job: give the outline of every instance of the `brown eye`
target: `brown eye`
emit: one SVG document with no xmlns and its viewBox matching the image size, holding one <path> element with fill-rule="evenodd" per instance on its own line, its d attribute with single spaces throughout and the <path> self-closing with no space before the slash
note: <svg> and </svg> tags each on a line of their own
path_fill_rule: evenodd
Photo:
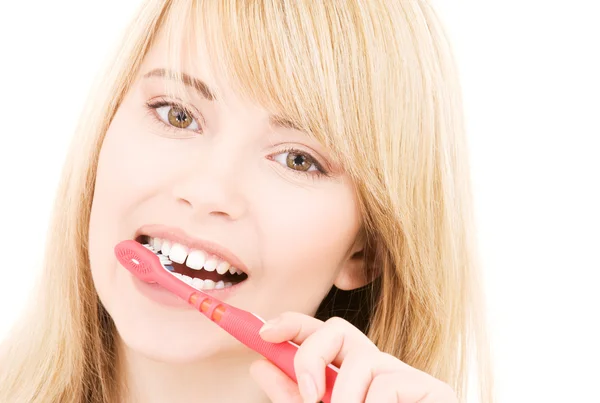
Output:
<svg viewBox="0 0 600 403">
<path fill-rule="evenodd" d="M 281 151 L 275 155 L 271 155 L 270 158 L 278 163 L 285 168 L 290 169 L 299 174 L 322 176 L 328 176 L 328 172 L 323 167 L 319 161 L 308 152 L 293 148 Z"/>
<path fill-rule="evenodd" d="M 184 129 L 188 127 L 192 124 L 193 118 L 185 110 L 181 108 L 176 106 L 172 106 L 169 110 L 168 115 L 168 119 L 170 124 L 178 128 Z"/>
<path fill-rule="evenodd" d="M 318 162 L 309 154 L 298 150 L 290 149 L 273 156 L 272 159 L 280 164 L 297 172 L 305 172 L 314 171 L 323 172 Z"/>
<path fill-rule="evenodd" d="M 315 164 L 310 157 L 306 155 L 298 153 L 288 152 L 286 159 L 286 165 L 290 168 L 299 171 L 307 171 Z"/>
<path fill-rule="evenodd" d="M 200 131 L 200 127 L 197 121 L 189 111 L 181 106 L 169 103 L 167 104 L 161 100 L 154 104 L 149 103 L 148 107 L 155 110 L 156 113 L 161 121 L 170 128 L 180 129 L 192 131 Z"/>
</svg>

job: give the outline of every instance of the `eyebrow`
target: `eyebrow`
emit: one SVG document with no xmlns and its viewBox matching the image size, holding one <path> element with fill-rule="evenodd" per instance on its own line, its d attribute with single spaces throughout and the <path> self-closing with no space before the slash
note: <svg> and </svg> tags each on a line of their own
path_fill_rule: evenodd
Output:
<svg viewBox="0 0 600 403">
<path fill-rule="evenodd" d="M 189 86 L 197 90 L 198 93 L 204 98 L 210 101 L 214 101 L 216 98 L 214 94 L 206 83 L 201 80 L 184 73 L 175 73 L 163 68 L 158 68 L 152 70 L 144 75 L 143 78 L 160 77 L 170 79 L 182 82 L 184 85 Z M 287 128 L 294 130 L 302 131 L 298 126 L 288 119 L 281 117 L 282 116 L 271 115 L 268 120 L 272 126 Z"/>
<path fill-rule="evenodd" d="M 215 96 L 210 90 L 208 86 L 202 81 L 193 77 L 192 77 L 185 73 L 174 73 L 166 69 L 159 68 L 151 71 L 145 74 L 144 78 L 156 77 L 160 77 L 174 80 L 182 82 L 184 85 L 189 86 L 194 88 L 205 98 L 211 101 L 215 100 Z"/>
</svg>

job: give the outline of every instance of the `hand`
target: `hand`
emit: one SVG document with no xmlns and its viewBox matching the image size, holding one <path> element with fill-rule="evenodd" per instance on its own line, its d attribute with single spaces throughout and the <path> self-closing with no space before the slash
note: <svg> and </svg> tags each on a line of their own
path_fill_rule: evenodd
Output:
<svg viewBox="0 0 600 403">
<path fill-rule="evenodd" d="M 317 403 L 325 391 L 325 366 L 332 363 L 340 369 L 333 391 L 331 403 L 456 403 L 457 399 L 453 390 L 446 384 L 423 372 L 411 367 L 391 355 L 381 352 L 362 332 L 345 320 L 335 317 L 324 322 L 304 314 L 288 312 L 264 325 L 260 333 L 264 340 L 276 343 L 290 340 L 301 345 L 295 357 L 294 365 L 298 381 L 298 386 L 278 368 L 267 360 L 258 360 L 251 365 L 251 374 L 268 396 L 275 403 Z"/>
</svg>

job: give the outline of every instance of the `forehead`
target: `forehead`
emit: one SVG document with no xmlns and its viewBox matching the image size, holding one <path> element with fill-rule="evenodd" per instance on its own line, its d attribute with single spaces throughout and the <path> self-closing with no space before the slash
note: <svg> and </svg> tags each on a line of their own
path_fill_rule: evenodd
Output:
<svg viewBox="0 0 600 403">
<path fill-rule="evenodd" d="M 185 73 L 190 77 L 198 78 L 209 88 L 215 90 L 211 92 L 222 92 L 223 81 L 211 71 L 208 55 L 194 55 L 190 51 L 194 47 L 185 47 L 174 46 L 168 39 L 166 34 L 162 30 L 158 32 L 155 40 L 145 56 L 138 75 L 139 79 L 153 70 L 161 69 L 165 69 L 175 73 Z"/>
</svg>

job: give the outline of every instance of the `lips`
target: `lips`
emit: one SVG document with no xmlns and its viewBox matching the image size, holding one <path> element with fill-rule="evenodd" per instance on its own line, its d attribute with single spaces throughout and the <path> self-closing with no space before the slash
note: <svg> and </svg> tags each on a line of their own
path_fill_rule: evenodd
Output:
<svg viewBox="0 0 600 403">
<path fill-rule="evenodd" d="M 158 255 L 164 268 L 182 281 L 195 288 L 203 291 L 230 288 L 246 280 L 249 276 L 244 269 L 246 268 L 235 255 L 220 245 L 191 237 L 181 230 L 176 228 L 155 225 L 140 228 L 137 232 L 135 240 L 154 252 Z M 243 268 L 234 266 L 231 262 L 239 262 L 235 264 Z"/>
<path fill-rule="evenodd" d="M 193 237 L 189 235 L 184 231 L 178 228 L 161 225 L 146 225 L 137 230 L 135 234 L 135 240 L 144 235 L 151 237 L 169 241 L 172 245 L 176 243 L 191 251 L 200 251 L 204 253 L 206 258 L 213 257 L 217 262 L 226 261 L 229 265 L 248 275 L 252 274 L 245 264 L 234 254 L 225 247 L 213 242 Z M 177 263 L 184 263 L 181 260 Z M 208 262 L 212 265 L 215 263 Z"/>
</svg>

